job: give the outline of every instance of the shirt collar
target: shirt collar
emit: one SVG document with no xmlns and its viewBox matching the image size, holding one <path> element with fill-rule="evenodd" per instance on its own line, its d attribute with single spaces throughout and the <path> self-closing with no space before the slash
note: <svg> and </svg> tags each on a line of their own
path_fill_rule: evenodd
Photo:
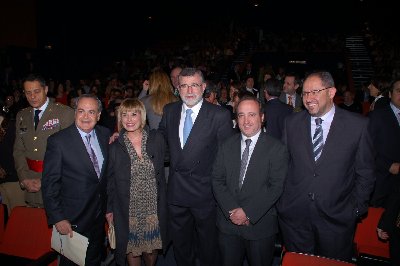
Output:
<svg viewBox="0 0 400 266">
<path fill-rule="evenodd" d="M 183 102 L 183 106 L 182 111 L 185 112 L 186 112 L 187 109 L 191 109 L 193 112 L 194 113 L 197 115 L 198 114 L 203 103 L 203 99 L 201 99 L 201 101 L 194 106 L 190 108 L 184 103 Z"/>
<path fill-rule="evenodd" d="M 47 96 L 46 102 L 39 108 L 34 108 L 34 110 L 41 110 L 43 113 L 44 109 L 45 111 L 49 103 L 49 99 Z"/>
</svg>

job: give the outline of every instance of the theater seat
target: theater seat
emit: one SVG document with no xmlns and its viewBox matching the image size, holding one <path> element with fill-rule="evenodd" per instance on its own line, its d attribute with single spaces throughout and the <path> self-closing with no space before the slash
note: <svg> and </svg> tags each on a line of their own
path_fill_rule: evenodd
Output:
<svg viewBox="0 0 400 266">
<path fill-rule="evenodd" d="M 2 254 L 1 261 L 7 261 L 11 264 L 15 259 L 29 263 L 33 261 L 42 261 L 40 265 L 47 265 L 52 262 L 56 264 L 57 253 L 51 249 L 51 229 L 48 225 L 45 210 L 41 208 L 33 208 L 18 206 L 11 211 L 4 233 L 3 240 L 0 244 L 0 254 Z M 20 263 L 23 265 L 26 263 Z"/>
<path fill-rule="evenodd" d="M 381 241 L 378 237 L 376 231 L 377 225 L 384 210 L 385 209 L 381 208 L 369 207 L 367 216 L 359 223 L 357 225 L 354 241 L 357 254 L 358 257 L 371 255 L 375 257 L 387 259 L 390 258 L 389 251 L 389 247 L 388 242 Z"/>
<path fill-rule="evenodd" d="M 345 262 L 333 259 L 318 256 L 299 253 L 291 252 L 286 252 L 283 256 L 282 262 L 281 266 L 355 266 L 355 264 Z"/>
<path fill-rule="evenodd" d="M 4 204 L 0 204 L 0 242 L 1 244 L 4 235 L 5 227 L 5 221 L 6 217 L 5 206 Z"/>
</svg>

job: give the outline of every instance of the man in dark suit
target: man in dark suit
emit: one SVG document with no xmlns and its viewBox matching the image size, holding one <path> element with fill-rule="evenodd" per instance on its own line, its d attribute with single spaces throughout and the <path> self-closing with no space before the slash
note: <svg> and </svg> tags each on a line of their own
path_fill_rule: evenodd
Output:
<svg viewBox="0 0 400 266">
<path fill-rule="evenodd" d="M 206 85 L 202 71 L 192 68 L 184 68 L 179 75 L 179 88 L 180 96 L 183 102 L 177 102 L 166 105 L 163 112 L 163 116 L 158 129 L 163 133 L 169 146 L 170 164 L 170 170 L 168 184 L 168 198 L 170 222 L 170 231 L 173 243 L 176 261 L 178 265 L 195 265 L 195 259 L 199 259 L 201 265 L 218 265 L 217 254 L 216 204 L 212 194 L 211 176 L 212 168 L 218 146 L 226 139 L 233 134 L 233 124 L 229 113 L 225 108 L 205 102 L 202 97 Z M 197 247 L 198 255 L 194 251 L 194 247 Z"/>
<path fill-rule="evenodd" d="M 334 81 L 330 73 L 326 72 L 316 72 L 310 74 L 305 80 L 303 90 L 303 102 L 307 111 L 303 111 L 287 117 L 282 140 L 287 146 L 290 157 L 289 168 L 284 190 L 278 205 L 279 219 L 285 247 L 289 251 L 314 254 L 339 259 L 347 260 L 351 259 L 353 246 L 353 238 L 357 219 L 368 211 L 368 202 L 375 180 L 373 172 L 374 164 L 372 142 L 368 129 L 368 119 L 358 114 L 351 113 L 335 106 L 332 102 L 336 92 Z"/>
<path fill-rule="evenodd" d="M 376 109 L 369 113 L 370 123 L 370 129 L 376 153 L 375 163 L 376 167 L 375 172 L 376 182 L 374 192 L 371 199 L 371 205 L 377 207 L 386 207 L 386 200 L 392 189 L 397 189 L 400 184 L 400 175 L 399 175 L 400 159 L 400 79 L 396 79 L 392 84 L 390 92 L 390 97 L 391 101 L 389 105 Z"/>
<path fill-rule="evenodd" d="M 242 266 L 245 254 L 250 265 L 270 265 L 272 261 L 276 235 L 278 231 L 278 223 L 275 205 L 282 192 L 288 164 L 288 154 L 284 144 L 261 131 L 263 116 L 261 105 L 255 97 L 244 96 L 239 102 L 237 110 L 238 116 L 238 124 L 241 132 L 228 139 L 219 149 L 213 169 L 213 191 L 218 204 L 217 225 L 219 229 L 219 245 L 221 252 L 223 264 L 227 266 Z M 246 154 L 246 143 L 250 140 L 249 147 Z"/>
<path fill-rule="evenodd" d="M 295 91 L 300 88 L 301 82 L 300 78 L 297 74 L 293 73 L 287 73 L 284 79 L 283 90 L 279 98 L 282 102 L 291 106 L 294 108 L 295 112 L 301 111 L 303 106 L 302 100 L 300 94 Z"/>
<path fill-rule="evenodd" d="M 293 114 L 293 107 L 289 105 L 282 103 L 278 98 L 282 91 L 282 85 L 280 81 L 274 78 L 270 78 L 264 83 L 263 88 L 264 96 L 267 102 L 264 107 L 264 116 L 266 133 L 280 140 L 281 138 L 284 125 L 284 121 L 288 115 Z"/>
<path fill-rule="evenodd" d="M 102 246 L 104 239 L 105 207 L 106 199 L 106 183 L 105 172 L 108 154 L 108 142 L 110 134 L 109 130 L 100 126 L 96 126 L 101 114 L 101 103 L 95 95 L 83 95 L 78 98 L 75 113 L 75 124 L 49 137 L 45 155 L 42 187 L 44 203 L 49 223 L 54 225 L 58 232 L 72 236 L 74 230 L 88 237 L 89 243 L 86 255 L 85 265 L 100 265 Z M 69 265 L 73 263 L 62 256 L 61 265 Z"/>
</svg>

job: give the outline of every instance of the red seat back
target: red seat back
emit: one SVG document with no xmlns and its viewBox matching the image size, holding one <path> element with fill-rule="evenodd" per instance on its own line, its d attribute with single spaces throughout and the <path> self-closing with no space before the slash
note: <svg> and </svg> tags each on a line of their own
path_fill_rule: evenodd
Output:
<svg viewBox="0 0 400 266">
<path fill-rule="evenodd" d="M 368 210 L 368 214 L 357 226 L 354 241 L 356 245 L 356 251 L 360 254 L 367 254 L 380 257 L 386 258 L 390 258 L 389 251 L 389 247 L 388 242 L 384 242 L 379 239 L 376 231 L 378 223 L 382 214 L 384 210 L 383 208 L 378 208 L 370 207 Z"/>
<path fill-rule="evenodd" d="M 46 214 L 44 209 L 40 208 L 33 208 L 18 206 L 12 210 L 5 229 L 3 240 L 0 244 L 0 253 L 20 257 L 31 259 L 33 260 L 38 258 L 51 250 L 51 228 L 48 227 Z"/>
<path fill-rule="evenodd" d="M 4 235 L 5 227 L 5 206 L 4 204 L 0 204 L 0 242 L 1 244 Z"/>
</svg>

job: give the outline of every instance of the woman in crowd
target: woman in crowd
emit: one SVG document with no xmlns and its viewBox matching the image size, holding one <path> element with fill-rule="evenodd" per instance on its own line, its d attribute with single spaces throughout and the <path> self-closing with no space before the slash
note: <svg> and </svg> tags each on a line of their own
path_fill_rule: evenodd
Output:
<svg viewBox="0 0 400 266">
<path fill-rule="evenodd" d="M 164 165 L 165 143 L 163 136 L 155 130 L 148 132 L 144 129 L 146 121 L 146 111 L 142 102 L 136 99 L 128 99 L 123 100 L 118 110 L 118 125 L 120 132 L 118 139 L 111 144 L 109 158 L 108 181 L 108 201 L 106 218 L 109 224 L 113 222 L 115 227 L 116 244 L 115 259 L 117 265 L 125 265 L 125 257 L 130 265 L 141 265 L 141 256 L 147 266 L 155 265 L 159 249 L 165 250 L 168 244 L 167 235 L 167 218 L 166 185 L 164 174 Z"/>
<path fill-rule="evenodd" d="M 143 89 L 138 98 L 144 103 L 146 109 L 147 115 L 147 121 L 149 125 L 150 129 L 157 129 L 162 117 L 163 109 L 166 104 L 177 101 L 177 97 L 173 93 L 174 89 L 168 75 L 162 70 L 158 69 L 150 74 L 149 80 L 145 80 L 143 84 Z M 146 95 L 148 90 L 149 94 L 150 95 Z"/>
<path fill-rule="evenodd" d="M 374 99 L 370 106 L 370 111 L 383 107 L 389 104 L 390 101 L 388 97 L 385 96 L 390 85 L 389 81 L 384 78 L 380 77 L 377 77 L 372 79 L 369 86 L 368 87 L 370 95 L 374 98 Z"/>
</svg>

